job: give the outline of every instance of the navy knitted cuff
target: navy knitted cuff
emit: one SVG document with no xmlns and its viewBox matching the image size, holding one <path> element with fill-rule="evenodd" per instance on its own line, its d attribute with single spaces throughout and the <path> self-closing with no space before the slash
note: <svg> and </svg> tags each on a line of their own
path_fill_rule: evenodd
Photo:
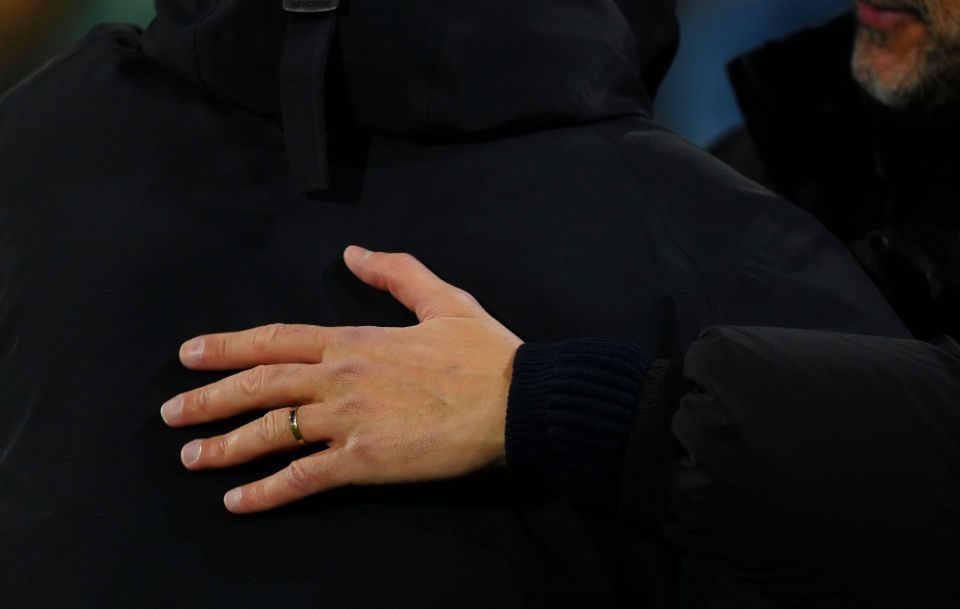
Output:
<svg viewBox="0 0 960 609">
<path fill-rule="evenodd" d="M 575 501 L 616 506 L 618 501 L 627 439 L 630 434 L 645 374 L 650 362 L 639 347 L 631 343 L 603 340 L 585 339 L 550 345 L 526 344 L 519 349 L 515 359 L 508 404 L 506 431 L 507 463 L 518 473 L 546 478 L 561 495 Z"/>
</svg>

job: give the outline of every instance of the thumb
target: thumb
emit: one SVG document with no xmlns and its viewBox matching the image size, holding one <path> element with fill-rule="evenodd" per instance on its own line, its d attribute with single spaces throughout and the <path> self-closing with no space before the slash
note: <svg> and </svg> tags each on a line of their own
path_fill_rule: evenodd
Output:
<svg viewBox="0 0 960 609">
<path fill-rule="evenodd" d="M 441 317 L 478 317 L 487 314 L 470 294 L 443 281 L 410 254 L 373 252 L 357 246 L 349 246 L 344 253 L 344 261 L 351 272 L 368 285 L 378 289 L 387 291 L 402 304 L 415 314 L 420 322 Z"/>
</svg>

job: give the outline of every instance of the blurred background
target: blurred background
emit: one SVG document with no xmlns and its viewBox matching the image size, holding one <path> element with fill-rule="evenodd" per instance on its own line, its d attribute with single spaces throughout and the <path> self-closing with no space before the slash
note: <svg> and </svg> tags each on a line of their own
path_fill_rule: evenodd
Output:
<svg viewBox="0 0 960 609">
<path fill-rule="evenodd" d="M 728 82 L 725 67 L 730 60 L 768 41 L 784 37 L 795 31 L 820 24 L 841 13 L 852 8 L 852 0 L 679 0 L 678 5 L 682 36 L 678 55 L 658 95 L 656 111 L 660 122 L 702 146 L 706 146 L 743 120 Z"/>
<path fill-rule="evenodd" d="M 657 112 L 661 123 L 701 145 L 708 144 L 741 121 L 735 100 L 726 80 L 725 65 L 730 59 L 767 41 L 824 21 L 850 7 L 850 0 L 679 0 L 679 8 L 684 37 L 677 60 L 658 97 Z M 55 54 L 79 39 L 96 23 L 114 21 L 147 24 L 153 14 L 153 0 L 0 0 L 0 93 Z"/>
<path fill-rule="evenodd" d="M 4 90 L 55 54 L 79 39 L 96 23 L 108 21 L 120 21 L 147 24 L 154 13 L 152 0 L 0 0 L 0 91 Z"/>
</svg>

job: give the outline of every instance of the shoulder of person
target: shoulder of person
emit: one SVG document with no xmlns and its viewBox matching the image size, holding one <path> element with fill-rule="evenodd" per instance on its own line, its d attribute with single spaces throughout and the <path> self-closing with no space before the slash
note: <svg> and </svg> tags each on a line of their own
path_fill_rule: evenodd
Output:
<svg viewBox="0 0 960 609">
<path fill-rule="evenodd" d="M 106 23 L 95 26 L 81 39 L 52 57 L 41 66 L 12 87 L 0 99 L 0 121 L 19 110 L 26 110 L 33 106 L 38 96 L 50 96 L 63 105 L 70 103 L 72 93 L 90 85 L 90 81 L 116 74 L 115 68 L 124 56 L 139 55 L 140 28 L 130 24 Z"/>
</svg>

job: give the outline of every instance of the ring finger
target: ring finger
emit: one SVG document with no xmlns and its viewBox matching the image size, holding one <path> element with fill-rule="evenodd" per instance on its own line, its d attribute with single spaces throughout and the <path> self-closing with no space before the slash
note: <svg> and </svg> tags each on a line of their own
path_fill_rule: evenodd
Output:
<svg viewBox="0 0 960 609">
<path fill-rule="evenodd" d="M 211 469 L 228 467 L 251 461 L 278 452 L 296 450 L 300 446 L 294 434 L 291 414 L 295 409 L 283 408 L 269 411 L 261 417 L 226 434 L 209 438 L 194 440 L 185 445 L 181 451 L 181 459 L 185 467 L 192 470 Z M 340 435 L 336 424 L 324 404 L 309 404 L 296 409 L 296 425 L 306 444 L 329 442 Z"/>
</svg>

